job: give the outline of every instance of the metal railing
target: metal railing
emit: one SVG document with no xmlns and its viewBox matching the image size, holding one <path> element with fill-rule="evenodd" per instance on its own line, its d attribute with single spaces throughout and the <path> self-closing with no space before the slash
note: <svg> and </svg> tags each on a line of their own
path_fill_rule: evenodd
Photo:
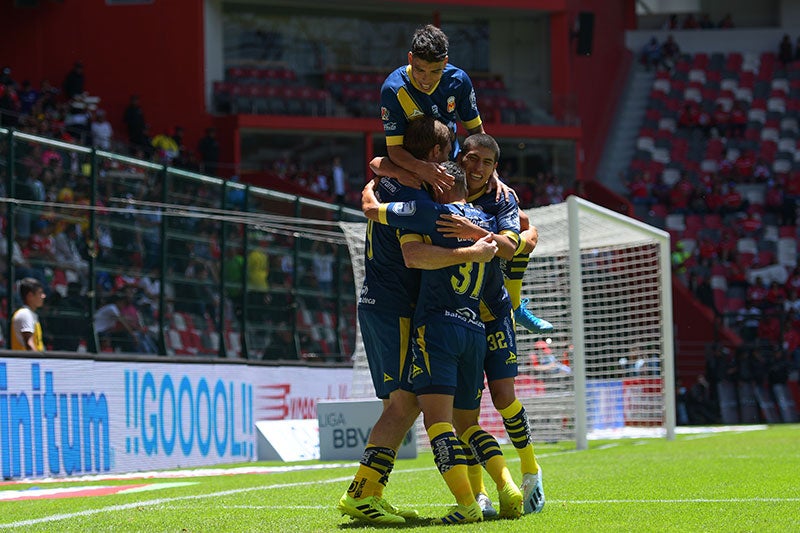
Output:
<svg viewBox="0 0 800 533">
<path fill-rule="evenodd" d="M 349 255 L 336 221 L 364 219 L 360 211 L 215 178 L 117 154 L 0 128 L 0 177 L 5 238 L 0 263 L 4 279 L 2 311 L 4 346 L 10 346 L 10 316 L 21 304 L 16 286 L 18 279 L 34 276 L 46 286 L 47 303 L 39 312 L 47 345 L 54 350 L 195 355 L 265 359 L 348 360 L 355 340 L 355 296 Z M 119 312 L 126 319 L 107 330 L 103 318 Z"/>
</svg>

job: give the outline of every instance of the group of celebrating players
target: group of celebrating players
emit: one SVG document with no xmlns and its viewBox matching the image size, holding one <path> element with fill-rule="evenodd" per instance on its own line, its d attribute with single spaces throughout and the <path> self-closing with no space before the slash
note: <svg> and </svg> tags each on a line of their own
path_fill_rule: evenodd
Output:
<svg viewBox="0 0 800 533">
<path fill-rule="evenodd" d="M 522 279 L 539 234 L 519 208 L 513 193 L 496 176 L 500 146 L 484 132 L 472 83 L 464 71 L 448 63 L 448 39 L 440 29 L 429 24 L 415 31 L 407 64 L 390 73 L 381 89 L 381 113 L 389 157 L 372 160 L 371 167 L 378 177 L 367 184 L 362 193 L 362 208 L 368 220 L 365 245 L 365 277 L 358 304 L 358 317 L 376 395 L 384 401 L 384 411 L 373 428 L 354 479 L 338 504 L 339 511 L 356 519 L 377 524 L 399 524 L 419 516 L 416 510 L 400 509 L 388 502 L 383 493 L 402 441 L 421 411 L 436 464 L 458 504 L 434 523 L 443 524 L 478 522 L 489 516 L 512 518 L 541 511 L 545 503 L 541 469 L 536 459 L 527 413 L 513 391 L 517 368 L 515 324 L 540 334 L 553 330 L 553 325 L 531 314 L 521 296 Z M 481 428 L 478 421 L 485 374 L 493 403 L 520 458 L 522 485 L 516 485 L 496 438 Z M 499 512 L 493 505 L 483 481 L 484 468 L 498 488 Z M 459 119 L 470 134 L 460 148 L 454 133 Z"/>
</svg>

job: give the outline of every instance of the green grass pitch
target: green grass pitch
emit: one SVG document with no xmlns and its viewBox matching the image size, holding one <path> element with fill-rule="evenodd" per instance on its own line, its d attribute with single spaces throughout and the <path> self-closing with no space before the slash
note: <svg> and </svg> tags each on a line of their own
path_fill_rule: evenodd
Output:
<svg viewBox="0 0 800 533">
<path fill-rule="evenodd" d="M 520 531 L 743 532 L 800 532 L 800 425 L 780 425 L 765 429 L 679 435 L 673 443 L 662 439 L 633 439 L 590 442 L 590 450 L 577 452 L 570 444 L 541 444 L 535 449 L 543 469 L 547 503 L 542 513 L 513 520 L 495 520 L 460 526 L 430 526 L 423 520 L 392 528 L 379 528 L 351 520 L 337 512 L 334 506 L 355 472 L 356 463 L 305 462 L 295 465 L 318 468 L 269 473 L 173 478 L 94 480 L 0 485 L 0 530 L 33 532 L 142 531 L 203 532 L 325 532 L 387 529 L 454 530 L 492 532 Z M 416 460 L 398 460 L 385 495 L 395 505 L 417 508 L 423 517 L 431 518 L 444 514 L 453 500 L 427 451 L 422 451 Z M 3 496 L 22 490 L 36 491 L 62 487 L 183 482 L 165 489 L 95 497 L 80 497 L 3 502 Z M 519 483 L 519 464 L 512 447 L 503 447 L 511 470 Z M 259 465 L 288 466 L 283 463 L 263 463 Z"/>
</svg>

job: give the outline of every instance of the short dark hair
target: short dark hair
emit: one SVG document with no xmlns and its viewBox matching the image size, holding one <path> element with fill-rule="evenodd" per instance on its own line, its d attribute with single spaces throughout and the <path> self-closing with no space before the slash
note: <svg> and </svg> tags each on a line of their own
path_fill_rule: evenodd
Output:
<svg viewBox="0 0 800 533">
<path fill-rule="evenodd" d="M 37 279 L 31 277 L 27 277 L 20 280 L 19 290 L 21 298 L 24 304 L 28 295 L 36 293 L 39 289 L 43 289 L 43 284 Z"/>
<path fill-rule="evenodd" d="M 494 158 L 496 164 L 499 161 L 500 153 L 499 145 L 493 137 L 484 133 L 479 133 L 468 136 L 464 141 L 462 149 L 462 154 L 476 147 L 481 147 L 488 148 L 494 152 L 495 157 Z"/>
<path fill-rule="evenodd" d="M 425 160 L 428 156 L 429 152 L 437 145 L 444 148 L 448 142 L 453 142 L 453 133 L 448 126 L 432 117 L 426 115 L 415 119 L 410 122 L 404 136 L 403 147 L 412 155 L 418 159 Z"/>
<path fill-rule="evenodd" d="M 445 33 L 439 28 L 431 24 L 417 28 L 412 38 L 411 47 L 411 52 L 413 56 L 430 63 L 444 61 L 448 55 L 449 42 Z"/>
<path fill-rule="evenodd" d="M 465 171 L 461 165 L 453 161 L 447 161 L 441 164 L 442 167 L 446 172 L 454 177 L 454 183 L 452 187 L 455 192 L 459 192 L 466 197 L 468 193 L 468 188 Z"/>
</svg>

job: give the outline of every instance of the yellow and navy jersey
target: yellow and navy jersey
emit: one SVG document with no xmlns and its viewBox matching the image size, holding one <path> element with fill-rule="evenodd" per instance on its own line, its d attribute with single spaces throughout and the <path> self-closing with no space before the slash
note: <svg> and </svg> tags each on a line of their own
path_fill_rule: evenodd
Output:
<svg viewBox="0 0 800 533">
<path fill-rule="evenodd" d="M 436 270 L 422 270 L 420 287 L 414 319 L 415 327 L 433 322 L 453 322 L 478 331 L 484 331 L 480 310 L 481 297 L 486 287 L 489 263 L 465 263 Z M 494 218 L 469 204 L 439 204 L 428 201 L 396 202 L 382 205 L 379 216 L 382 223 L 401 228 L 401 243 L 416 241 L 448 248 L 465 247 L 471 245 L 472 241 L 445 237 L 437 231 L 436 222 L 442 214 L 456 214 L 466 217 L 472 222 L 491 232 L 496 230 Z M 499 281 L 502 287 L 502 275 Z"/>
<path fill-rule="evenodd" d="M 479 193 L 467 199 L 474 205 L 495 217 L 498 227 L 498 233 L 508 236 L 516 245 L 515 255 L 520 253 L 525 245 L 525 241 L 521 239 L 520 234 L 519 208 L 516 199 L 512 196 L 507 201 L 503 194 L 500 200 L 495 199 L 496 195 L 494 191 L 486 193 Z M 502 261 L 500 268 L 506 277 L 513 279 L 521 279 L 527 266 L 527 258 L 520 272 L 514 261 Z M 491 315 L 496 317 L 503 316 L 505 312 L 504 308 L 492 309 Z"/>
<path fill-rule="evenodd" d="M 395 314 L 399 316 L 411 317 L 418 296 L 420 280 L 420 270 L 406 268 L 401 251 L 399 229 L 369 221 L 367 225 L 365 248 L 365 276 L 360 295 L 358 305 L 361 310 L 369 310 Z M 427 192 L 404 186 L 395 179 L 383 177 L 375 193 L 381 201 L 431 201 Z"/>
<path fill-rule="evenodd" d="M 472 83 L 467 73 L 455 66 L 446 64 L 441 80 L 427 93 L 416 85 L 410 73 L 410 65 L 400 67 L 387 76 L 381 89 L 381 114 L 387 146 L 397 146 L 402 145 L 407 126 L 410 121 L 424 115 L 433 117 L 447 124 L 454 133 L 460 120 L 468 131 L 482 124 Z M 454 159 L 458 152 L 457 140 L 454 144 L 450 159 Z"/>
</svg>

